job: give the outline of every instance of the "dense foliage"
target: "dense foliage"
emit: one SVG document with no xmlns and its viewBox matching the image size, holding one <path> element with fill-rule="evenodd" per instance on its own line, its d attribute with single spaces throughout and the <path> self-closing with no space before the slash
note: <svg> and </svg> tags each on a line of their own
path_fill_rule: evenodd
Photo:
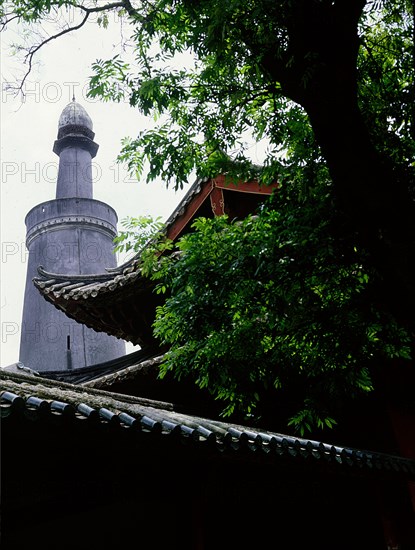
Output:
<svg viewBox="0 0 415 550">
<path fill-rule="evenodd" d="M 365 254 L 354 246 L 351 234 L 346 238 L 328 189 L 323 196 L 304 203 L 295 196 L 287 197 L 284 188 L 255 215 L 242 220 L 231 220 L 226 216 L 212 219 L 198 218 L 193 225 L 193 231 L 181 238 L 178 244 L 179 255 L 161 260 L 153 277 L 158 283 L 157 289 L 166 293 L 166 302 L 158 308 L 154 334 L 171 347 L 162 366 L 162 375 L 172 373 L 177 377 L 188 376 L 224 403 L 223 415 L 243 412 L 254 417 L 261 414 L 261 399 L 266 395 L 277 400 L 286 392 L 291 396 L 290 405 L 284 412 L 287 421 L 302 433 L 315 427 L 332 426 L 339 411 L 339 406 L 353 397 L 372 390 L 371 372 L 389 358 L 408 358 L 410 353 L 410 337 L 389 314 L 372 304 L 371 296 L 377 284 L 377 274 L 367 267 Z"/>
<path fill-rule="evenodd" d="M 105 100 L 126 101 L 158 122 L 134 138 L 125 138 L 119 158 L 137 177 L 163 178 L 167 185 L 182 187 L 194 173 L 207 177 L 224 171 L 235 178 L 256 178 L 265 184 L 276 179 L 282 184 L 277 198 L 255 217 L 237 223 L 227 219 L 195 221 L 194 232 L 179 243 L 181 255 L 162 256 L 161 268 L 151 275 L 161 279 L 159 290 L 168 290 L 166 304 L 158 310 L 155 332 L 173 348 L 163 368 L 180 376 L 187 375 L 225 401 L 227 413 L 240 405 L 252 411 L 264 388 L 274 388 L 277 393 L 290 389 L 298 398 L 289 420 L 300 429 L 332 424 L 332 407 L 341 396 L 371 389 L 370 370 L 388 357 L 408 359 L 413 346 L 415 295 L 415 209 L 414 202 L 415 140 L 415 5 L 410 0 L 172 0 L 99 2 L 92 0 L 11 0 L 3 9 L 4 21 L 41 22 L 56 10 L 72 9 L 79 12 L 79 26 L 95 13 L 101 26 L 107 26 L 106 14 L 115 10 L 130 23 L 133 62 L 122 51 L 109 60 L 95 60 L 89 95 Z M 250 149 L 252 141 L 264 143 L 264 159 L 260 166 L 251 162 Z M 26 51 L 29 68 L 39 45 Z M 127 246 L 125 234 L 117 244 Z"/>
</svg>

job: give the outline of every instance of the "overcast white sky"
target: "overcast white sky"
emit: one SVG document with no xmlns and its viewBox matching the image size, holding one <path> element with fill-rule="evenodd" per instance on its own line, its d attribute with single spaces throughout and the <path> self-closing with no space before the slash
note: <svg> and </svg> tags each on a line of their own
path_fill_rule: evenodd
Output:
<svg viewBox="0 0 415 550">
<path fill-rule="evenodd" d="M 25 241 L 26 230 L 24 220 L 27 213 L 33 206 L 54 198 L 58 162 L 59 158 L 52 152 L 60 113 L 71 100 L 74 88 L 77 101 L 83 105 L 93 120 L 96 141 L 99 145 L 98 153 L 93 162 L 94 198 L 109 203 L 116 211 L 120 221 L 125 217 L 148 214 L 166 219 L 174 209 L 186 190 L 176 193 L 159 182 L 148 184 L 131 180 L 123 167 L 116 164 L 115 159 L 121 147 L 121 139 L 128 135 L 134 137 L 140 129 L 151 123 L 126 104 L 100 103 L 86 98 L 87 78 L 92 74 L 91 63 L 98 58 L 110 58 L 117 52 L 120 39 L 120 24 L 110 24 L 109 30 L 99 29 L 95 23 L 88 23 L 82 30 L 54 41 L 39 51 L 38 64 L 24 86 L 25 98 L 15 97 L 6 89 L 8 84 L 22 73 L 22 67 L 9 48 L 10 43 L 19 39 L 22 28 L 11 28 L 1 34 L 1 225 L 1 347 L 0 366 L 4 367 L 18 360 L 20 340 L 20 329 L 27 264 Z"/>
</svg>

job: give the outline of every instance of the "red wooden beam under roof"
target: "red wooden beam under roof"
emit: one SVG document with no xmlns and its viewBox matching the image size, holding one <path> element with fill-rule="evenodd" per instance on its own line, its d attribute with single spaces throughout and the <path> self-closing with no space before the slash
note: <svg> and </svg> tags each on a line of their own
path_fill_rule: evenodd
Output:
<svg viewBox="0 0 415 550">
<path fill-rule="evenodd" d="M 186 204 L 185 199 L 181 204 L 181 208 L 182 212 L 171 225 L 168 226 L 167 235 L 169 239 L 175 240 L 184 229 L 196 216 L 202 205 L 210 198 L 210 208 L 213 215 L 223 215 L 226 211 L 226 199 L 225 192 L 229 191 L 237 193 L 246 194 L 268 196 L 280 185 L 276 182 L 269 185 L 261 185 L 258 181 L 254 180 L 246 182 L 242 180 L 235 182 L 223 174 L 212 179 L 209 179 L 202 183 L 200 191 Z M 184 209 L 183 202 L 185 203 Z"/>
</svg>

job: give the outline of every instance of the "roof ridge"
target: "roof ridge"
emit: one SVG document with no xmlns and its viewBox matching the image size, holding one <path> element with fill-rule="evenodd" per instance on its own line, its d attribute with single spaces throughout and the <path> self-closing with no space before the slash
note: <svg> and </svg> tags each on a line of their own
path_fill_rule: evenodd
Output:
<svg viewBox="0 0 415 550">
<path fill-rule="evenodd" d="M 82 395 L 88 394 L 92 396 L 109 398 L 114 401 L 118 401 L 133 405 L 141 405 L 161 409 L 170 410 L 174 410 L 174 404 L 167 402 L 160 401 L 107 391 L 95 388 L 61 381 L 53 380 L 29 374 L 10 372 L 0 369 L 0 379 L 7 379 L 18 384 L 42 386 L 48 390 L 62 390 L 71 392 Z"/>
<path fill-rule="evenodd" d="M 95 274 L 62 274 L 50 272 L 46 271 L 42 266 L 38 266 L 38 272 L 41 277 L 36 277 L 32 280 L 36 283 L 45 282 L 54 279 L 56 283 L 71 281 L 94 281 L 98 282 L 102 280 L 109 280 L 114 277 L 113 273 L 108 272 Z"/>
</svg>

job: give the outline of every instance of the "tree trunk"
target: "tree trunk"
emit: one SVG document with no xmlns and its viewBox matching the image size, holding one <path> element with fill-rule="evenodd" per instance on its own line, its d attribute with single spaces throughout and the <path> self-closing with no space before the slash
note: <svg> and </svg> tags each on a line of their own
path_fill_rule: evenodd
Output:
<svg viewBox="0 0 415 550">
<path fill-rule="evenodd" d="M 272 82 L 280 81 L 284 95 L 303 106 L 308 114 L 313 130 L 329 169 L 340 205 L 360 236 L 362 246 L 366 248 L 384 279 L 379 300 L 403 322 L 414 325 L 415 295 L 415 202 L 411 196 L 409 176 L 378 152 L 372 142 L 358 105 L 357 76 L 357 57 L 359 48 L 358 23 L 365 2 L 361 0 L 326 2 L 310 0 L 298 0 L 287 26 L 290 38 L 284 64 L 270 49 L 263 58 L 263 67 Z"/>
</svg>

